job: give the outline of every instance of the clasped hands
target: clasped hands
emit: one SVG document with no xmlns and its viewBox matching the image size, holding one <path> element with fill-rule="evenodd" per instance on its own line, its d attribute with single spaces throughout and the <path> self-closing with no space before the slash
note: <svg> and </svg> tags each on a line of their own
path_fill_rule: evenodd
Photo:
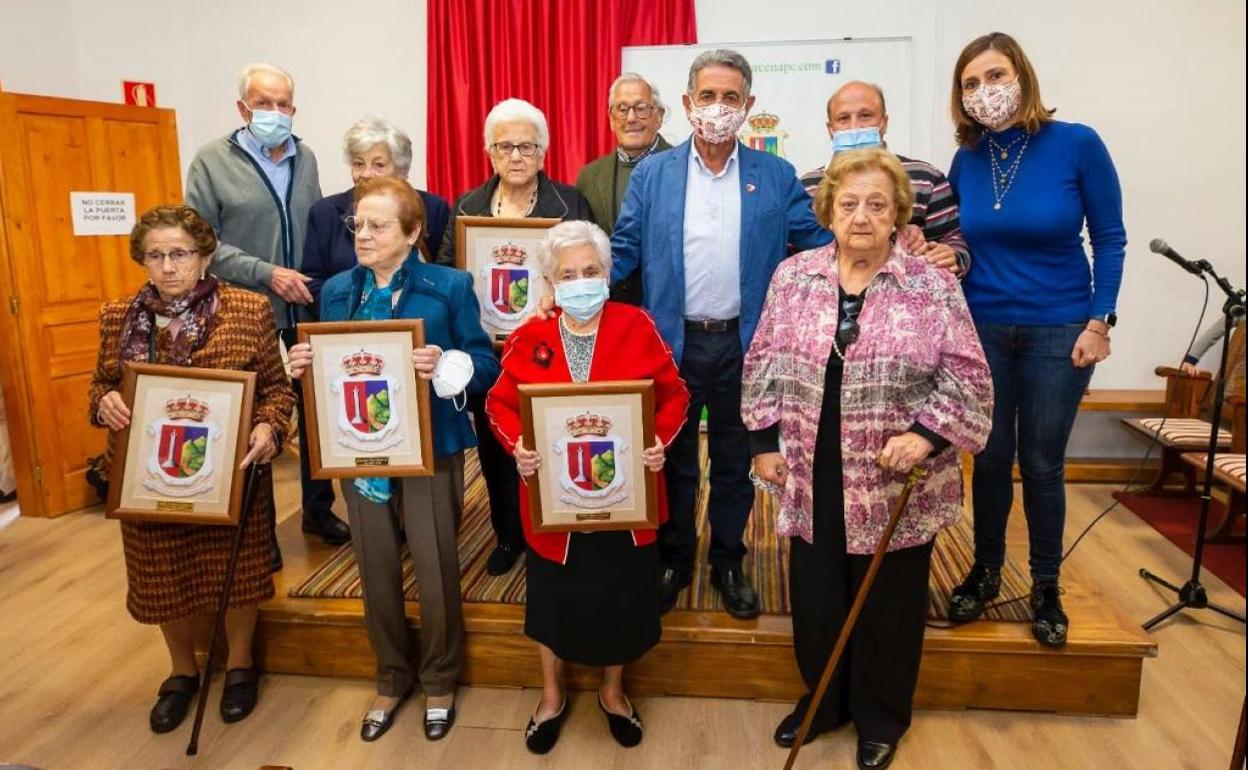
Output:
<svg viewBox="0 0 1248 770">
<path fill-rule="evenodd" d="M 514 455 L 518 472 L 523 477 L 528 478 L 538 471 L 541 465 L 541 455 L 535 450 L 529 450 L 524 447 L 523 438 L 519 438 L 516 443 Z M 664 468 L 665 458 L 665 447 L 660 439 L 656 439 L 655 444 L 642 452 L 643 463 L 648 470 L 656 473 Z"/>
<path fill-rule="evenodd" d="M 934 448 L 929 440 L 915 432 L 909 431 L 889 438 L 875 461 L 881 468 L 904 475 L 930 455 Z M 781 489 L 785 487 L 789 474 L 789 470 L 782 454 L 778 452 L 765 452 L 754 456 L 753 463 L 753 472 L 760 480 Z"/>
</svg>

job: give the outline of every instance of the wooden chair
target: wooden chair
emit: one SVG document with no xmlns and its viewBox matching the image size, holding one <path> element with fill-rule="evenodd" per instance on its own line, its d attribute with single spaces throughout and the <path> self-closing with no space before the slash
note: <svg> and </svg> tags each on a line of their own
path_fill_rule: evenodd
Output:
<svg viewBox="0 0 1248 770">
<path fill-rule="evenodd" d="M 1155 435 L 1161 449 L 1161 465 L 1148 490 L 1150 494 L 1163 494 L 1167 483 L 1173 475 L 1180 474 L 1184 482 L 1183 495 L 1195 495 L 1195 469 L 1181 459 L 1183 454 L 1208 449 L 1211 425 L 1203 416 L 1209 413 L 1214 393 L 1213 374 L 1203 371 L 1190 375 L 1177 368 L 1162 366 L 1155 369 L 1155 375 L 1166 378 L 1166 404 L 1163 417 L 1128 418 L 1123 420 L 1125 425 L 1152 440 Z M 1242 398 L 1244 392 L 1244 324 L 1240 323 L 1232 335 L 1223 377 L 1228 377 L 1227 404 L 1235 394 Z M 1232 443 L 1232 432 L 1218 426 L 1218 451 L 1229 451 Z"/>
<path fill-rule="evenodd" d="M 1205 541 L 1212 543 L 1232 543 L 1245 541 L 1244 535 L 1232 535 L 1236 522 L 1245 516 L 1245 476 L 1246 462 L 1245 447 L 1246 443 L 1245 428 L 1245 399 L 1243 395 L 1236 394 L 1228 397 L 1228 401 L 1233 411 L 1232 426 L 1232 440 L 1229 452 L 1218 452 L 1214 458 L 1214 482 L 1226 488 L 1228 495 L 1226 515 L 1219 524 L 1206 534 Z M 1183 453 L 1181 460 L 1195 472 L 1203 473 L 1206 466 L 1207 452 Z"/>
</svg>

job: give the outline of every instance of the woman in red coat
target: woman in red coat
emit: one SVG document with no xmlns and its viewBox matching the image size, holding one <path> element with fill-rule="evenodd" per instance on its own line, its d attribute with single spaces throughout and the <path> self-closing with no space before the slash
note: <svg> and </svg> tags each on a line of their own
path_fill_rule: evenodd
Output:
<svg viewBox="0 0 1248 770">
<path fill-rule="evenodd" d="M 642 722 L 622 689 L 623 666 L 640 658 L 660 640 L 659 567 L 655 530 L 630 530 L 589 533 L 533 533 L 527 495 L 522 489 L 519 501 L 527 548 L 526 634 L 539 643 L 544 681 L 542 698 L 526 730 L 526 746 L 540 755 L 554 747 L 567 708 L 561 678 L 564 661 L 605 668 L 598 701 L 614 738 L 623 746 L 635 746 L 642 738 Z M 670 352 L 645 310 L 607 300 L 611 261 L 608 236 L 592 222 L 568 221 L 551 228 L 539 252 L 543 271 L 555 291 L 556 312 L 552 318 L 531 321 L 512 333 L 502 359 L 502 373 L 486 402 L 493 431 L 516 460 L 520 476 L 526 480 L 538 470 L 543 458 L 522 443 L 518 388 L 521 384 L 653 379 L 655 389 L 655 444 L 642 452 L 646 467 L 657 475 L 660 522 L 667 516 L 662 470 L 666 448 L 684 423 L 689 396 Z"/>
</svg>

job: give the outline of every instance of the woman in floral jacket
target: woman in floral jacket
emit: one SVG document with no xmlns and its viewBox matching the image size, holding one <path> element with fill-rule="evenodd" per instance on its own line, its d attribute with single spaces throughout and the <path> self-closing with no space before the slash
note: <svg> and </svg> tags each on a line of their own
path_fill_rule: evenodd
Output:
<svg viewBox="0 0 1248 770">
<path fill-rule="evenodd" d="M 896 158 L 883 149 L 842 152 L 834 158 L 816 195 L 816 216 L 837 235 L 834 244 L 798 255 L 782 264 L 773 277 L 763 315 L 745 361 L 742 414 L 751 435 L 755 476 L 781 494 L 778 533 L 791 537 L 790 586 L 796 658 L 807 687 L 815 687 L 910 468 L 923 463 L 929 471 L 911 497 L 845 655 L 819 708 L 809 736 L 835 729 L 852 718 L 858 730 L 858 764 L 864 768 L 882 768 L 891 763 L 897 743 L 908 727 L 921 654 L 931 552 L 935 535 L 962 515 L 962 478 L 957 451 L 980 451 L 990 430 L 992 391 L 990 375 L 957 279 L 896 247 L 896 230 L 908 221 L 913 200 L 909 180 Z M 774 732 L 777 744 L 791 746 L 810 696 L 808 692 Z"/>
</svg>

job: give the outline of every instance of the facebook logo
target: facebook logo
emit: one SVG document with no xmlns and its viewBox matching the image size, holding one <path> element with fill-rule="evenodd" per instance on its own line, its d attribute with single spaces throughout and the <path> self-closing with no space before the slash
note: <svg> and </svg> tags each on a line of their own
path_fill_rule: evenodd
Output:
<svg viewBox="0 0 1248 770">
<path fill-rule="evenodd" d="M 841 61 L 838 59 L 829 59 L 825 61 L 825 74 L 839 74 L 841 70 Z"/>
</svg>

